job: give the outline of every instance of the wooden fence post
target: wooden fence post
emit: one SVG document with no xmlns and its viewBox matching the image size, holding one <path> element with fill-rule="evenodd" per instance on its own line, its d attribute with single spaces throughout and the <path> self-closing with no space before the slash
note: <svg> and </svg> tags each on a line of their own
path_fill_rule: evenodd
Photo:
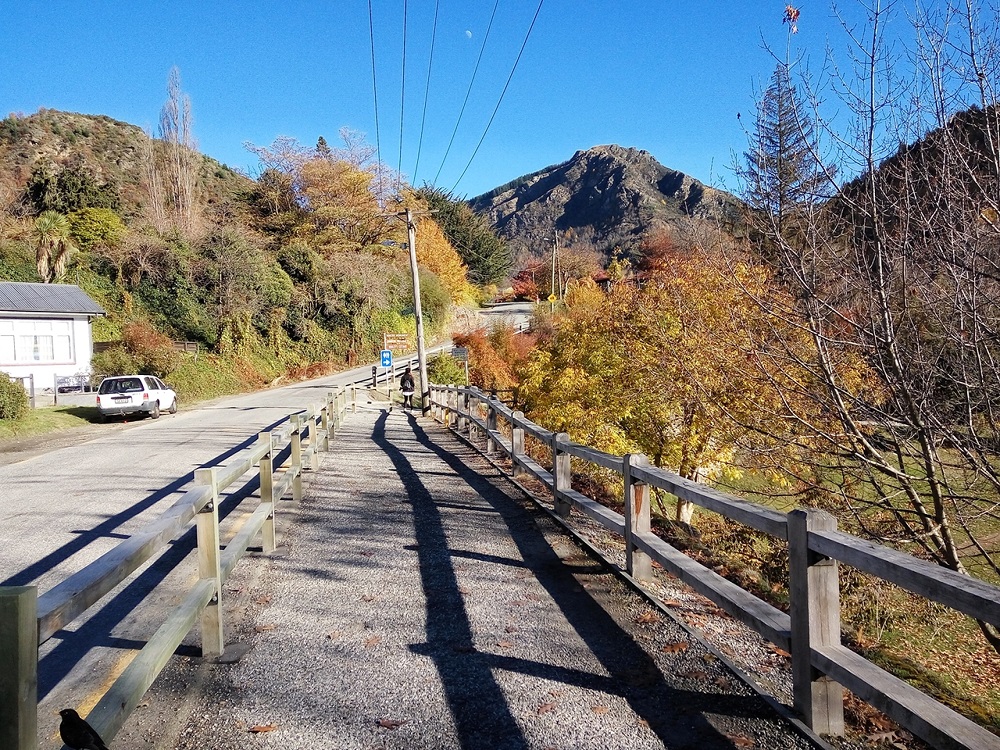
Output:
<svg viewBox="0 0 1000 750">
<path fill-rule="evenodd" d="M 317 427 L 315 414 L 302 422 L 307 425 L 308 429 L 307 444 L 310 449 L 308 453 L 310 462 L 310 470 L 314 472 L 318 471 L 319 467 L 319 456 L 318 454 L 322 444 L 322 436 L 319 432 Z"/>
<path fill-rule="evenodd" d="M 469 418 L 467 422 L 468 429 L 467 436 L 470 441 L 475 442 L 479 437 L 479 429 L 476 422 L 473 417 L 479 417 L 479 397 L 475 390 L 474 386 L 466 393 L 465 404 L 466 412 Z"/>
<path fill-rule="evenodd" d="M 490 398 L 487 403 L 488 412 L 487 417 L 487 436 L 486 451 L 487 455 L 493 455 L 496 449 L 496 442 L 494 438 L 494 434 L 498 428 L 497 421 L 497 410 L 493 398 Z"/>
<path fill-rule="evenodd" d="M 334 393 L 328 392 L 320 413 L 322 436 L 322 450 L 329 451 L 329 444 L 330 430 L 333 429 L 336 433 L 337 423 L 336 409 L 334 405 Z M 334 409 L 334 414 L 331 420 L 331 409 Z"/>
<path fill-rule="evenodd" d="M 297 470 L 293 479 L 292 485 L 293 489 L 293 501 L 300 502 L 302 498 L 302 481 L 301 477 L 303 468 L 302 461 L 302 443 L 301 439 L 302 425 L 301 415 L 295 414 L 291 416 L 293 428 L 291 435 L 291 454 L 290 459 L 291 463 L 290 470 Z"/>
<path fill-rule="evenodd" d="M 357 411 L 357 385 L 353 383 L 351 384 L 352 402 L 352 410 L 355 414 Z"/>
<path fill-rule="evenodd" d="M 523 462 L 523 458 L 525 454 L 525 433 L 520 421 L 524 419 L 524 413 L 520 411 L 514 411 L 512 414 L 511 429 L 511 464 L 512 476 L 515 480 L 524 475 Z"/>
<path fill-rule="evenodd" d="M 469 410 L 469 395 L 468 391 L 464 391 L 458 395 L 457 404 L 459 404 L 457 428 L 458 432 L 468 432 L 469 426 L 469 421 L 467 417 Z"/>
<path fill-rule="evenodd" d="M 221 598 L 222 594 L 222 577 L 220 561 L 220 547 L 218 510 L 219 494 L 217 476 L 217 468 L 197 468 L 194 473 L 194 482 L 198 485 L 205 485 L 211 487 L 211 498 L 196 516 L 196 526 L 199 578 L 213 580 L 215 587 L 215 594 L 212 600 L 201 612 L 200 619 L 203 657 L 217 657 L 222 655 L 225 645 Z"/>
<path fill-rule="evenodd" d="M 267 453 L 260 459 L 259 470 L 261 504 L 270 504 L 270 512 L 262 527 L 262 548 L 265 553 L 271 553 L 276 549 L 275 536 L 273 478 L 273 458 L 274 452 L 273 437 L 270 432 L 260 432 L 259 441 L 267 445 Z"/>
<path fill-rule="evenodd" d="M 626 571 L 636 580 L 652 580 L 652 566 L 650 557 L 644 552 L 636 548 L 634 537 L 635 533 L 647 533 L 651 530 L 650 515 L 650 485 L 633 480 L 632 467 L 648 467 L 648 458 L 643 454 L 628 454 L 623 457 L 625 536 L 625 551 Z"/>
<path fill-rule="evenodd" d="M 571 456 L 560 448 L 560 444 L 569 443 L 569 435 L 565 433 L 554 433 L 551 440 L 552 462 L 553 488 L 552 487 L 554 511 L 562 518 L 570 517 L 571 504 L 563 495 L 563 491 L 571 489 Z"/>
<path fill-rule="evenodd" d="M 0 586 L 0 717 L 0 747 L 16 750 L 37 750 L 37 673 L 38 653 L 37 588 L 33 586 Z"/>
<path fill-rule="evenodd" d="M 838 562 L 810 551 L 808 536 L 811 530 L 836 530 L 837 520 L 827 512 L 813 509 L 796 509 L 787 515 L 789 553 L 791 646 L 794 708 L 805 718 L 807 724 L 817 733 L 838 736 L 844 734 L 843 689 L 840 684 L 814 669 L 811 662 L 811 648 L 841 644 Z"/>
</svg>

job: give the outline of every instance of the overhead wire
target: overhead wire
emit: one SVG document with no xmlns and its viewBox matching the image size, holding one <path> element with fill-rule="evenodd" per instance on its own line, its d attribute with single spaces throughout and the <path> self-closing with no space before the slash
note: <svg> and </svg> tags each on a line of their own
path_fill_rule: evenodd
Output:
<svg viewBox="0 0 1000 750">
<path fill-rule="evenodd" d="M 499 0 L 495 0 L 491 16 L 483 40 L 468 88 L 465 97 L 443 158 L 434 178 L 434 183 L 436 184 L 443 169 L 453 144 L 461 122 L 473 88 L 494 21 L 499 3 Z"/>
<path fill-rule="evenodd" d="M 430 84 L 436 38 L 440 0 L 435 0 L 435 7 L 427 75 L 420 130 L 418 142 L 416 161 L 412 178 L 412 182 L 415 188 L 419 166 L 425 127 Z"/>
<path fill-rule="evenodd" d="M 497 103 L 482 135 L 468 162 L 450 192 L 454 192 L 458 185 L 464 177 L 476 156 L 486 137 L 504 98 L 531 34 L 540 13 L 544 0 L 539 0 L 537 8 L 527 31 L 525 37 Z"/>
<path fill-rule="evenodd" d="M 380 143 L 379 111 L 377 91 L 376 61 L 375 52 L 373 19 L 372 6 L 372 0 L 368 0 L 369 24 L 371 51 L 372 73 L 376 142 L 376 150 L 377 162 L 376 166 L 379 186 L 379 191 L 380 195 L 382 191 L 382 178 L 383 168 Z"/>
<path fill-rule="evenodd" d="M 396 180 L 396 187 L 398 193 L 401 187 L 402 171 L 402 163 L 404 124 L 405 87 L 406 67 L 407 25 L 407 12 L 408 0 L 404 0 L 403 9 L 402 50 L 401 96 L 400 99 L 400 120 L 399 153 Z"/>
</svg>

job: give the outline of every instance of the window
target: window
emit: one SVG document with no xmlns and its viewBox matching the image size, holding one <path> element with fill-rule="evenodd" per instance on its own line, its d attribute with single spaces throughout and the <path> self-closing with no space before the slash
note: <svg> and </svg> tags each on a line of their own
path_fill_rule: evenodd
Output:
<svg viewBox="0 0 1000 750">
<path fill-rule="evenodd" d="M 24 364 L 38 362 L 63 363 L 75 363 L 73 349 L 73 320 L 44 320 L 2 319 L 0 323 L 0 364 Z"/>
</svg>

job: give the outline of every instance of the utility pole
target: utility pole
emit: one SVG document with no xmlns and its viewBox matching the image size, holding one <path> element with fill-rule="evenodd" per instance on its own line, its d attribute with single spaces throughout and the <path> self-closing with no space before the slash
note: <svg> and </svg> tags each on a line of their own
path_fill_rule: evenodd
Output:
<svg viewBox="0 0 1000 750">
<path fill-rule="evenodd" d="M 407 208 L 405 213 L 408 235 L 408 247 L 414 299 L 414 311 L 416 326 L 418 369 L 421 392 L 421 412 L 425 417 L 429 411 L 429 388 L 420 295 L 420 290 L 416 251 L 416 229 L 411 210 Z"/>
</svg>

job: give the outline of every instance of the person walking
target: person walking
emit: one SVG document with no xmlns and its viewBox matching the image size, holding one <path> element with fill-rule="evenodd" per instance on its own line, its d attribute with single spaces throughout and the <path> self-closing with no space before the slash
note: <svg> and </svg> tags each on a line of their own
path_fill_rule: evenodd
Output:
<svg viewBox="0 0 1000 750">
<path fill-rule="evenodd" d="M 403 398 L 403 407 L 413 409 L 413 404 L 412 400 L 415 390 L 415 382 L 410 368 L 408 367 L 400 378 L 400 387 Z"/>
</svg>

